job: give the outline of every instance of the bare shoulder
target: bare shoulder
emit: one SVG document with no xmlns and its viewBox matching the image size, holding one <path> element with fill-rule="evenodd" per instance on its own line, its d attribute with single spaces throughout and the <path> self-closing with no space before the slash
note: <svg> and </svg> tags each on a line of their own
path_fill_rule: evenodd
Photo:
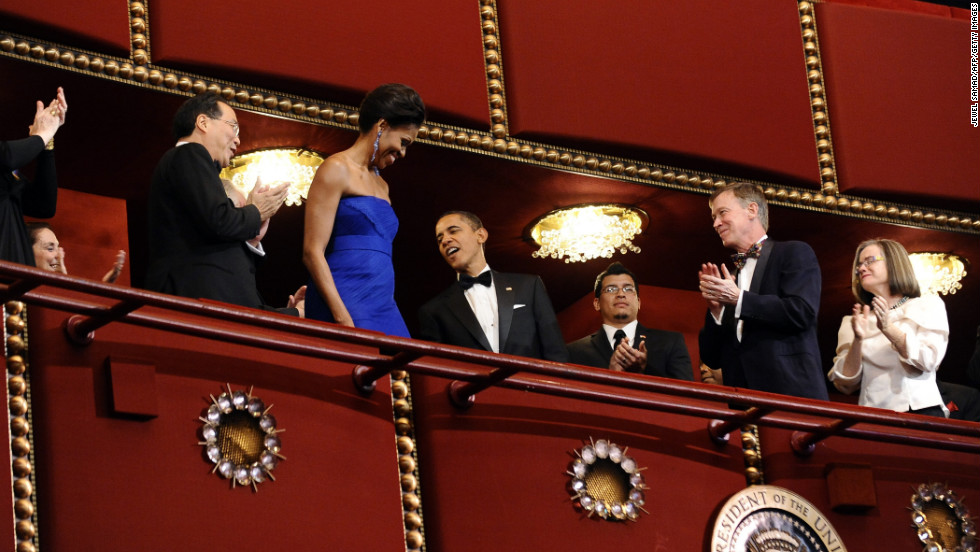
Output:
<svg viewBox="0 0 980 552">
<path fill-rule="evenodd" d="M 316 173 L 316 179 L 329 182 L 337 180 L 348 180 L 351 174 L 351 167 L 347 158 L 340 152 L 330 156 L 321 164 Z"/>
<path fill-rule="evenodd" d="M 341 152 L 330 156 L 320 165 L 315 174 L 310 189 L 310 195 L 316 197 L 325 194 L 329 196 L 342 196 L 349 191 L 352 173 L 350 165 Z"/>
</svg>

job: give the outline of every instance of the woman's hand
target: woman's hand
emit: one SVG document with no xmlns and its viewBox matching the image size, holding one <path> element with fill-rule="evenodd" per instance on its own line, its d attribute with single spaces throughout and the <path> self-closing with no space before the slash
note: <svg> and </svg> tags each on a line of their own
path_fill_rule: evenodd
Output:
<svg viewBox="0 0 980 552">
<path fill-rule="evenodd" d="M 871 316 L 871 307 L 866 305 L 854 304 L 852 310 L 852 316 L 851 323 L 853 332 L 856 340 L 860 340 L 865 338 L 872 327 L 874 323 Z"/>
<path fill-rule="evenodd" d="M 885 299 L 879 296 L 875 296 L 871 302 L 871 306 L 874 310 L 877 320 L 877 326 L 883 333 L 891 326 L 893 311 L 890 310 Z"/>
</svg>

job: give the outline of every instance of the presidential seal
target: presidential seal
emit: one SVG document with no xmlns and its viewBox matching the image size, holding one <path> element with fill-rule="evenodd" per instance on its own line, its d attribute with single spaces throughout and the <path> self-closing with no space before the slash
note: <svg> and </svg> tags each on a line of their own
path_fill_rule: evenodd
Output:
<svg viewBox="0 0 980 552">
<path fill-rule="evenodd" d="M 710 548 L 710 552 L 847 552 L 844 544 L 825 516 L 804 498 L 784 488 L 766 485 L 758 485 L 749 487 L 731 497 L 720 511 L 715 521 Z"/>
</svg>

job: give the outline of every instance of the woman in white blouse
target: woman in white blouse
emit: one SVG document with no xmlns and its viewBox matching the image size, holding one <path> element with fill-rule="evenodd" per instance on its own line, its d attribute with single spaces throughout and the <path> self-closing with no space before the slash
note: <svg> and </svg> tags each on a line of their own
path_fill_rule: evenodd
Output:
<svg viewBox="0 0 980 552">
<path fill-rule="evenodd" d="M 948 416 L 936 383 L 936 374 L 947 348 L 949 331 L 945 305 L 937 295 L 922 296 L 907 252 L 900 243 L 886 239 L 872 239 L 859 244 L 853 263 L 852 290 L 859 303 L 854 305 L 850 316 L 845 316 L 840 327 L 834 364 L 828 376 L 838 390 L 849 394 L 860 387 L 859 405 L 934 416 Z"/>
</svg>

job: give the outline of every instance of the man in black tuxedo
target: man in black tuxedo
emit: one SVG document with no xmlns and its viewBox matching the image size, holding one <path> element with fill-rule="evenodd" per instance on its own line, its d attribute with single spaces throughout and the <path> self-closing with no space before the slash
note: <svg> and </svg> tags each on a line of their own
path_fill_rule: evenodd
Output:
<svg viewBox="0 0 980 552">
<path fill-rule="evenodd" d="M 549 298 L 539 276 L 503 273 L 490 270 L 483 250 L 489 234 L 477 216 L 469 212 L 452 211 L 443 215 L 436 224 L 436 238 L 440 252 L 449 265 L 457 272 L 458 281 L 419 309 L 420 330 L 418 338 L 435 342 L 515 355 L 564 362 L 568 359 L 562 335 Z"/>
<path fill-rule="evenodd" d="M 768 217 L 767 203 L 760 187 L 746 183 L 737 183 L 715 191 L 709 202 L 714 228 L 725 246 L 735 250 L 736 275 L 732 275 L 725 265 L 703 264 L 699 273 L 700 288 L 709 308 L 698 340 L 701 361 L 714 369 L 721 369 L 725 385 L 816 399 L 829 400 L 817 340 L 817 319 L 821 290 L 821 271 L 815 254 L 809 245 L 798 241 L 778 242 L 767 239 Z"/>
<path fill-rule="evenodd" d="M 148 207 L 149 261 L 145 287 L 150 290 L 193 298 L 205 298 L 249 307 L 276 310 L 264 306 L 255 282 L 254 265 L 245 242 L 257 236 L 264 222 L 274 215 L 282 204 L 288 189 L 288 182 L 272 188 L 256 186 L 243 207 L 236 207 L 226 195 L 218 174 L 230 161 L 240 143 L 237 117 L 231 107 L 214 94 L 208 93 L 189 98 L 178 110 L 174 118 L 173 131 L 176 146 L 164 154 L 153 175 Z M 296 308 L 283 310 L 290 314 L 298 314 Z"/>
<path fill-rule="evenodd" d="M 596 278 L 594 286 L 594 307 L 600 313 L 603 324 L 599 330 L 590 336 L 584 337 L 568 345 L 570 362 L 588 366 L 693 381 L 692 363 L 682 335 L 676 332 L 646 328 L 638 323 L 637 319 L 640 303 L 635 275 L 619 262 L 614 262 Z"/>
</svg>

